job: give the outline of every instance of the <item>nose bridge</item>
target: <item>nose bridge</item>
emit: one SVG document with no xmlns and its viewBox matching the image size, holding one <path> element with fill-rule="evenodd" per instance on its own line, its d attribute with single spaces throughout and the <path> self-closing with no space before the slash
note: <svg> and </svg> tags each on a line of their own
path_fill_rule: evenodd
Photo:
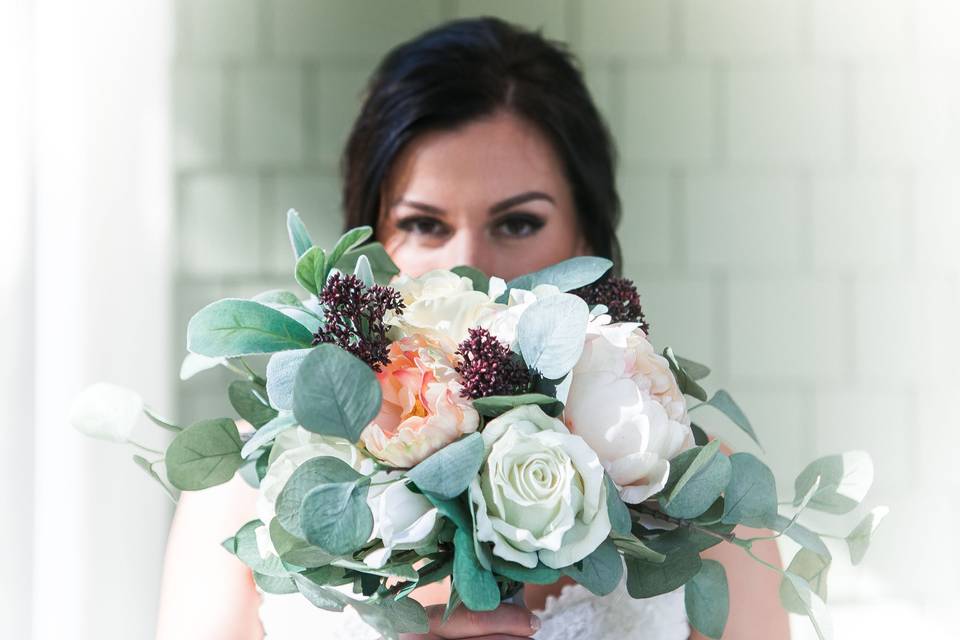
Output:
<svg viewBox="0 0 960 640">
<path fill-rule="evenodd" d="M 466 225 L 457 230 L 451 242 L 452 253 L 450 257 L 454 263 L 449 266 L 462 265 L 468 265 L 483 270 L 490 267 L 486 263 L 488 259 L 489 247 L 483 236 L 482 230 L 470 225 Z"/>
</svg>

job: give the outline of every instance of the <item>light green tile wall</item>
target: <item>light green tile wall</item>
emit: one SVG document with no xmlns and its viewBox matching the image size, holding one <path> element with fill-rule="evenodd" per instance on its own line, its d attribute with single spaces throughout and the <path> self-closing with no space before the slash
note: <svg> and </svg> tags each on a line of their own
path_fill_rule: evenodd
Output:
<svg viewBox="0 0 960 640">
<path fill-rule="evenodd" d="M 934 499 L 914 500 L 915 483 L 937 497 L 937 486 L 960 487 L 957 476 L 938 474 L 936 464 L 947 464 L 941 443 L 957 434 L 957 413 L 945 407 L 959 379 L 960 276 L 960 116 L 960 51 L 954 29 L 960 14 L 951 2 L 800 0 L 591 0 L 527 1 L 181 0 L 177 3 L 174 129 L 179 255 L 178 340 L 191 313 L 208 300 L 289 285 L 289 258 L 283 226 L 283 211 L 295 206 L 326 243 L 339 233 L 337 159 L 366 75 L 387 48 L 443 19 L 491 13 L 544 29 L 548 35 L 567 41 L 582 58 L 589 84 L 619 143 L 622 161 L 619 178 L 626 214 L 621 233 L 628 273 L 638 281 L 657 341 L 714 364 L 717 381 L 731 388 L 754 419 L 788 496 L 790 479 L 806 458 L 854 446 L 872 451 L 881 476 L 878 498 L 896 507 L 867 565 L 886 572 L 912 593 L 957 586 L 957 556 L 936 586 L 914 579 L 896 540 Z M 226 410 L 216 373 L 204 385 L 180 391 L 180 414 L 191 419 Z M 941 510 L 945 530 L 960 524 L 956 510 Z M 747 441 L 731 434 L 734 445 L 747 448 Z M 725 434 L 722 422 L 703 418 Z"/>
</svg>

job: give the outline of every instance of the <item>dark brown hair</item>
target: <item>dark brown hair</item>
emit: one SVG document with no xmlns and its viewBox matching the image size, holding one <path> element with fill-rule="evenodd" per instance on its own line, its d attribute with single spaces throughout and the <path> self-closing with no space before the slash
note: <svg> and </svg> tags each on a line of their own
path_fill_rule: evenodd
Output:
<svg viewBox="0 0 960 640">
<path fill-rule="evenodd" d="M 619 272 L 620 251 L 615 232 L 620 216 L 620 202 L 615 183 L 616 151 L 607 127 L 585 85 L 577 60 L 564 44 L 496 18 L 488 17 L 451 21 L 430 30 L 390 50 L 369 79 L 360 113 L 351 130 L 341 162 L 345 227 L 377 224 L 381 207 L 381 188 L 396 158 L 407 143 L 426 130 L 449 130 L 505 108 L 537 126 L 550 139 L 563 163 L 570 184 L 580 228 L 595 255 L 613 259 Z"/>
</svg>

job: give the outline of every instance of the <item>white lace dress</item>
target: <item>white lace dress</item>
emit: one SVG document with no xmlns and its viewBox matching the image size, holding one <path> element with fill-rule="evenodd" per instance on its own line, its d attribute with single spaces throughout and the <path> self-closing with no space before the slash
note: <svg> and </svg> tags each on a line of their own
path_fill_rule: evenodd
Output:
<svg viewBox="0 0 960 640">
<path fill-rule="evenodd" d="M 559 596 L 548 596 L 543 610 L 533 611 L 541 618 L 542 626 L 535 636 L 535 640 L 588 640 L 609 638 L 647 640 L 686 640 L 691 633 L 685 613 L 683 587 L 657 597 L 639 600 L 629 597 L 622 582 L 618 590 L 605 597 L 597 597 L 579 585 L 564 586 Z M 330 612 L 314 607 L 300 594 L 278 595 L 261 593 L 260 617 L 267 640 L 376 640 L 381 636 L 362 621 L 352 608 L 346 608 L 342 613 Z"/>
</svg>

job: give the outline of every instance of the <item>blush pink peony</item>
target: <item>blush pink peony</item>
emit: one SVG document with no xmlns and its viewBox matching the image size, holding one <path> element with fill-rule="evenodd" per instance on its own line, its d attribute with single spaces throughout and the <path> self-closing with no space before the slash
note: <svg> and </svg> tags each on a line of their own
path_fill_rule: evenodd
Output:
<svg viewBox="0 0 960 640">
<path fill-rule="evenodd" d="M 393 467 L 404 468 L 412 467 L 436 451 L 466 434 L 476 431 L 479 425 L 479 415 L 469 399 L 460 395 L 462 386 L 454 368 L 456 364 L 453 354 L 441 348 L 438 342 L 422 335 L 410 335 L 392 343 L 389 350 L 390 362 L 377 376 L 381 386 L 383 400 L 380 412 L 361 434 L 361 442 L 370 455 Z"/>
</svg>

